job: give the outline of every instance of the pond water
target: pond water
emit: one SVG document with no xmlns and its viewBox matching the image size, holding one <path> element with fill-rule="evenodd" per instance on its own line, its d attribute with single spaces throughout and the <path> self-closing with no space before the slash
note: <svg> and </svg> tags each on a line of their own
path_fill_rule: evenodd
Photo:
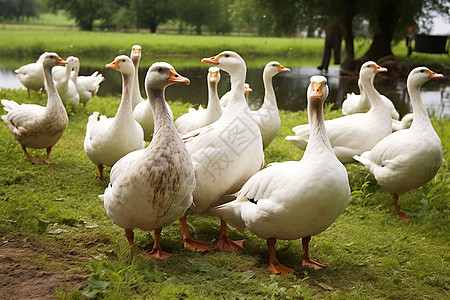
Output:
<svg viewBox="0 0 450 300">
<path fill-rule="evenodd" d="M 309 83 L 309 78 L 320 73 L 315 67 L 290 67 L 291 72 L 278 74 L 273 79 L 273 84 L 277 97 L 278 104 L 280 109 L 293 111 L 304 110 L 306 106 L 306 89 Z M 177 71 L 191 80 L 190 86 L 173 85 L 166 90 L 166 100 L 179 100 L 205 106 L 207 102 L 207 89 L 206 76 L 209 65 L 201 65 L 197 67 L 176 67 Z M 430 80 L 422 86 L 421 93 L 424 104 L 429 114 L 438 117 L 450 118 L 450 78 Z M 357 84 L 357 78 L 348 78 L 339 76 L 339 67 L 335 66 L 329 68 L 328 73 L 324 74 L 327 78 L 331 93 L 326 101 L 334 104 L 333 108 L 339 109 L 348 92 L 360 93 Z M 375 80 L 375 87 L 383 94 L 390 98 L 399 112 L 402 116 L 412 111 L 410 100 L 406 88 L 405 80 Z M 102 67 L 92 68 L 81 67 L 80 74 L 88 75 L 97 70 L 106 78 L 100 87 L 99 96 L 116 95 L 121 94 L 121 77 L 119 72 Z M 262 68 L 249 68 L 247 74 L 247 81 L 253 90 L 248 97 L 251 109 L 257 109 L 262 103 L 264 92 L 262 77 Z M 0 68 L 0 88 L 25 89 L 11 69 Z M 231 88 L 228 74 L 222 71 L 222 78 L 218 87 L 219 97 Z M 144 80 L 147 68 L 142 67 L 139 71 L 141 91 L 144 95 Z"/>
</svg>

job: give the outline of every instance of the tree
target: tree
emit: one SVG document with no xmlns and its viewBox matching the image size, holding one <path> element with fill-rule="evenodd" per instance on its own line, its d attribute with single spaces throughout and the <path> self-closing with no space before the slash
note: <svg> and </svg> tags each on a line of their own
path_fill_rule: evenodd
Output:
<svg viewBox="0 0 450 300">
<path fill-rule="evenodd" d="M 149 28 L 151 33 L 155 33 L 157 28 L 158 24 L 165 22 L 169 19 L 174 16 L 174 2 L 167 0 L 162 1 L 160 0 L 133 0 L 131 6 L 133 12 L 136 18 L 136 23 L 137 27 L 145 28 Z"/>
<path fill-rule="evenodd" d="M 363 56 L 364 59 L 368 59 L 377 60 L 382 57 L 393 54 L 391 46 L 393 41 L 403 40 L 409 26 L 417 27 L 423 20 L 428 19 L 435 14 L 439 14 L 448 15 L 450 7 L 450 2 L 443 0 L 365 0 L 366 9 L 361 9 L 360 13 L 369 21 L 369 28 L 373 34 L 372 42 L 368 50 Z M 430 21 L 425 27 L 430 26 Z"/>
<path fill-rule="evenodd" d="M 54 12 L 58 9 L 65 9 L 69 14 L 71 18 L 74 18 L 78 26 L 82 30 L 92 31 L 94 27 L 94 21 L 99 20 L 103 23 L 103 26 L 108 27 L 113 26 L 113 22 L 115 15 L 119 10 L 120 7 L 126 6 L 128 1 L 124 0 L 47 0 L 49 6 Z"/>
<path fill-rule="evenodd" d="M 210 31 L 216 34 L 226 34 L 232 31 L 233 25 L 231 22 L 231 18 L 230 13 L 227 7 L 228 0 L 219 0 L 215 2 L 218 9 L 214 9 L 208 13 L 210 18 L 207 18 L 206 25 Z"/>
<path fill-rule="evenodd" d="M 177 12 L 176 16 L 179 20 L 188 24 L 194 26 L 197 34 L 202 34 L 202 26 L 207 25 L 209 20 L 213 19 L 212 14 L 214 14 L 215 10 L 223 7 L 222 5 L 218 5 L 212 1 L 196 0 L 184 0 L 182 6 L 177 5 L 175 9 Z"/>
<path fill-rule="evenodd" d="M 283 6 L 276 0 L 249 0 L 252 6 L 257 6 L 263 11 L 272 27 L 271 34 L 288 33 L 292 32 L 292 28 L 323 28 L 328 24 L 336 22 L 340 24 L 345 42 L 344 60 L 342 66 L 354 66 L 354 49 L 353 42 L 355 26 L 362 26 L 354 20 L 367 20 L 369 24 L 369 30 L 371 34 L 372 42 L 368 50 L 363 56 L 363 60 L 377 60 L 382 57 L 392 54 L 392 43 L 403 40 L 409 26 L 417 27 L 419 23 L 423 26 L 433 15 L 438 14 L 446 16 L 450 21 L 450 2 L 446 0 L 367 0 L 363 1 L 351 0 L 330 0 L 326 1 L 312 0 L 291 0 L 283 1 Z M 231 7 L 238 11 L 242 3 L 248 0 L 235 0 Z"/>
<path fill-rule="evenodd" d="M 19 22 L 22 17 L 31 18 L 29 17 L 34 17 L 38 16 L 38 11 L 37 6 L 38 8 L 37 0 L 0 0 L 0 19 L 15 19 Z"/>
</svg>

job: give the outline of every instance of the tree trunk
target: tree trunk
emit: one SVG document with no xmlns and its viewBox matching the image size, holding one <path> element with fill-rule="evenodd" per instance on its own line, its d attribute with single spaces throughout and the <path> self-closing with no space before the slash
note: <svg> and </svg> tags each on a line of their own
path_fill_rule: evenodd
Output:
<svg viewBox="0 0 450 300">
<path fill-rule="evenodd" d="M 148 22 L 148 27 L 150 31 L 150 33 L 156 33 L 157 28 L 158 24 L 158 22 L 157 22 L 153 20 Z"/>
<path fill-rule="evenodd" d="M 354 45 L 353 24 L 353 20 L 356 14 L 354 9 L 355 5 L 347 5 L 348 9 L 345 10 L 345 14 L 340 25 L 345 43 L 344 58 L 341 64 L 341 69 L 348 71 L 352 71 L 358 66 L 355 66 L 354 55 Z"/>
<path fill-rule="evenodd" d="M 392 55 L 391 43 L 392 37 L 381 31 L 376 33 L 375 33 L 370 47 L 363 57 L 364 57 L 364 60 L 372 60 L 376 61 L 381 58 L 388 55 Z"/>
<path fill-rule="evenodd" d="M 201 24 L 197 24 L 196 27 L 196 31 L 197 35 L 201 35 L 202 33 Z"/>
<path fill-rule="evenodd" d="M 399 4 L 395 1 L 386 1 L 381 3 L 385 5 L 380 5 L 377 12 L 376 11 L 378 17 L 377 20 L 373 38 L 372 43 L 370 47 L 367 52 L 363 55 L 364 60 L 373 60 L 375 61 L 383 57 L 388 55 L 392 55 L 391 41 L 392 41 L 394 31 L 396 26 L 396 22 L 395 18 L 399 18 L 396 12 Z"/>
</svg>

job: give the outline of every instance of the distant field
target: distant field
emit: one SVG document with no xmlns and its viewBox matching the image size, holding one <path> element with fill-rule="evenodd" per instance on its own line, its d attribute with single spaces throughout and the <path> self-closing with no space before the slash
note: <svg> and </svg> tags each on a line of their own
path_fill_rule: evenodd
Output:
<svg viewBox="0 0 450 300">
<path fill-rule="evenodd" d="M 212 56 L 224 50 L 233 50 L 239 53 L 246 59 L 252 59 L 252 63 L 260 65 L 258 58 L 265 62 L 267 57 L 273 57 L 282 61 L 287 65 L 300 67 L 314 65 L 321 60 L 324 42 L 322 38 L 262 37 L 231 35 L 232 36 L 175 34 L 135 32 L 79 31 L 72 23 L 61 15 L 43 14 L 39 20 L 31 19 L 28 24 L 0 24 L 0 67 L 11 67 L 36 60 L 39 55 L 46 51 L 54 51 L 63 57 L 74 55 L 80 57 L 85 64 L 96 64 L 119 54 L 129 54 L 132 44 L 140 44 L 143 48 L 143 63 L 147 60 L 161 59 L 167 57 L 178 59 L 177 65 L 189 66 L 198 64 L 198 59 L 207 56 Z M 407 50 L 404 41 L 393 46 L 393 51 L 396 56 L 412 65 L 442 66 L 450 70 L 450 55 L 440 55 L 413 53 L 411 58 L 406 57 Z M 370 41 L 365 39 L 355 39 L 355 58 L 361 57 L 370 45 Z"/>
</svg>

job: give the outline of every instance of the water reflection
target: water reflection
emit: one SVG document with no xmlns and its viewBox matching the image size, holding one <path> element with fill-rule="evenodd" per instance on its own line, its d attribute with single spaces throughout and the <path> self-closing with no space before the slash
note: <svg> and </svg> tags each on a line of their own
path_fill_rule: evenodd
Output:
<svg viewBox="0 0 450 300">
<path fill-rule="evenodd" d="M 280 109 L 293 111 L 304 110 L 306 106 L 306 88 L 309 83 L 309 78 L 320 73 L 315 67 L 294 68 L 290 66 L 291 72 L 278 74 L 272 80 Z M 191 80 L 190 87 L 175 85 L 167 89 L 166 94 L 167 100 L 179 100 L 205 106 L 207 102 L 207 89 L 206 76 L 209 65 L 201 65 L 197 67 L 176 67 L 178 72 Z M 441 117 L 450 118 L 450 81 L 448 77 L 442 80 L 431 80 L 422 86 L 422 97 L 429 114 Z M 392 80 L 380 74 L 375 82 L 375 87 L 383 94 L 390 98 L 399 112 L 402 116 L 412 111 L 410 100 L 406 88 L 406 83 L 402 80 Z M 347 93 L 352 92 L 359 94 L 356 78 L 348 78 L 339 76 L 339 67 L 331 67 L 326 75 L 330 89 L 330 93 L 327 101 L 334 104 L 333 108 L 340 108 Z M 116 95 L 121 94 L 121 77 L 119 72 L 101 67 L 97 68 L 82 67 L 79 74 L 88 75 L 97 70 L 106 78 L 100 87 L 99 96 Z M 253 89 L 249 96 L 249 104 L 252 110 L 260 107 L 264 96 L 264 90 L 262 78 L 263 68 L 249 68 L 247 74 L 247 81 Z M 11 69 L 0 69 L 0 87 L 13 88 L 23 88 Z M 222 71 L 222 77 L 218 87 L 219 97 L 227 92 L 231 86 L 228 74 Z M 148 67 L 142 67 L 139 71 L 141 91 L 144 95 L 144 80 Z"/>
</svg>

